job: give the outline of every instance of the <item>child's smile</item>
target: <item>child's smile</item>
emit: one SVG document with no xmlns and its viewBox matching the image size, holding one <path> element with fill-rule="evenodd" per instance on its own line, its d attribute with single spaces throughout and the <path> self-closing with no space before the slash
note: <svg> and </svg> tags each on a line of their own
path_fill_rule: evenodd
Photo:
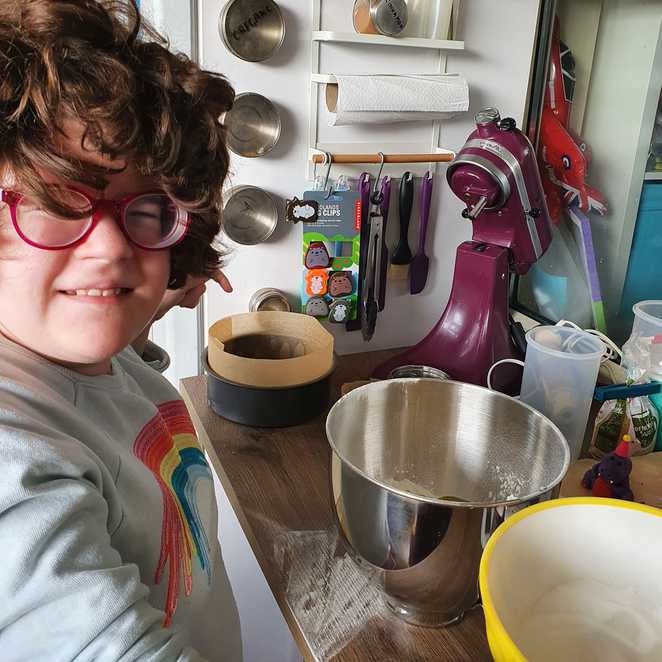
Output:
<svg viewBox="0 0 662 662">
<path fill-rule="evenodd" d="M 56 362 L 87 374 L 102 374 L 110 371 L 110 358 L 133 341 L 151 320 L 157 309 L 165 291 L 170 271 L 170 250 L 145 250 L 130 242 L 122 231 L 117 216 L 111 209 L 105 210 L 87 238 L 76 245 L 58 250 L 45 250 L 28 244 L 14 231 L 7 207 L 0 210 L 0 332 L 16 342 Z M 113 199 L 154 189 L 153 183 L 129 166 L 125 171 L 108 176 L 109 185 L 103 193 L 89 192 L 92 196 Z M 74 137 L 71 142 L 71 150 L 80 149 Z M 20 188 L 20 182 L 11 182 L 12 187 Z"/>
</svg>

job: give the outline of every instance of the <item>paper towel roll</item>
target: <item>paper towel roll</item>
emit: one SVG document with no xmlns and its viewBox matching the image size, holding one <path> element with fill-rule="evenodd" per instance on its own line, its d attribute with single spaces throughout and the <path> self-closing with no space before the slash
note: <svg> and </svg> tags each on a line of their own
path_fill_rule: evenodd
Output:
<svg viewBox="0 0 662 662">
<path fill-rule="evenodd" d="M 337 83 L 326 85 L 326 103 L 331 117 L 330 126 L 336 126 L 365 123 L 377 123 L 427 121 L 452 117 L 454 113 L 469 110 L 469 91 L 466 79 L 458 74 L 449 74 L 427 75 L 423 74 L 393 75 L 335 75 Z"/>
</svg>

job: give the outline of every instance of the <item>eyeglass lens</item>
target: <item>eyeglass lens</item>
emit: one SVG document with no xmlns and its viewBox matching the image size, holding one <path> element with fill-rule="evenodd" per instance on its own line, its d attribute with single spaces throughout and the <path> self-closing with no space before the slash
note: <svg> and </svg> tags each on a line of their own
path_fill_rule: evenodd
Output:
<svg viewBox="0 0 662 662">
<path fill-rule="evenodd" d="M 20 231 L 26 239 L 39 246 L 53 248 L 64 247 L 74 243 L 84 236 L 92 222 L 90 203 L 85 196 L 75 191 L 66 190 L 59 196 L 64 204 L 83 213 L 89 210 L 89 215 L 79 218 L 64 218 L 41 208 L 38 202 L 27 196 L 22 198 L 16 209 L 16 220 Z M 186 213 L 175 205 L 166 194 L 156 193 L 142 195 L 132 200 L 125 208 L 122 223 L 125 231 L 131 241 L 144 248 L 163 248 L 173 245 L 180 240 L 186 229 Z"/>
</svg>

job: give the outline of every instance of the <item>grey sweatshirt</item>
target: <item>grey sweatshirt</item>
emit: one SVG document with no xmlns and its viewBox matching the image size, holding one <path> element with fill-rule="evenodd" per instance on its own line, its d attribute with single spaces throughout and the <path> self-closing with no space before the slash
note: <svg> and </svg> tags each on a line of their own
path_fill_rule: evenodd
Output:
<svg viewBox="0 0 662 662">
<path fill-rule="evenodd" d="M 52 363 L 0 336 L 0 658 L 3 662 L 116 661 L 198 661 L 202 659 L 239 662 L 242 656 L 237 611 L 217 543 L 216 510 L 210 471 L 199 446 L 188 413 L 176 390 L 129 347 L 112 359 L 112 375 L 84 376 Z"/>
</svg>

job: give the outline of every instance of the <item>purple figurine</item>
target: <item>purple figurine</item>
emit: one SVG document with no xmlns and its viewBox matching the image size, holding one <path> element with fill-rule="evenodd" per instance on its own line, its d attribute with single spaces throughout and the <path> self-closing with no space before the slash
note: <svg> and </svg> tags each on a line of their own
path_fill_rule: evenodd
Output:
<svg viewBox="0 0 662 662">
<path fill-rule="evenodd" d="M 631 437 L 625 434 L 615 451 L 607 455 L 586 472 L 582 480 L 582 486 L 592 491 L 593 496 L 613 498 L 632 501 L 634 497 L 629 485 L 629 476 L 632 470 L 632 462 L 629 456 Z"/>
</svg>

